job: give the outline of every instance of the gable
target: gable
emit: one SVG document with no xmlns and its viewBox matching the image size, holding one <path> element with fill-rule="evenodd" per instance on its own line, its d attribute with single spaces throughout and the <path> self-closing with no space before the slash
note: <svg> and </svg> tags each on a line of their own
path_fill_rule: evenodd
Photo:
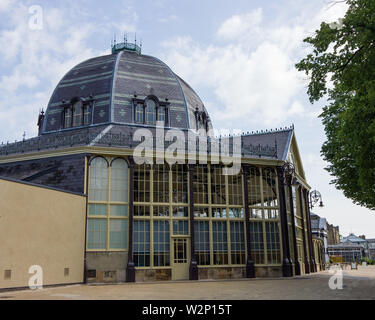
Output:
<svg viewBox="0 0 375 320">
<path fill-rule="evenodd" d="M 298 175 L 305 180 L 305 174 L 298 146 L 297 142 L 294 131 L 292 134 L 291 140 L 287 154 L 286 158 L 285 160 L 293 164 Z"/>
</svg>

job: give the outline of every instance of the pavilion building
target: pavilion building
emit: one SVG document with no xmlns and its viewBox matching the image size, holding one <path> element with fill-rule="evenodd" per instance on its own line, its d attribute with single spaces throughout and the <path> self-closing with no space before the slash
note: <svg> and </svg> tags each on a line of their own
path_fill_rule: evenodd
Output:
<svg viewBox="0 0 375 320">
<path fill-rule="evenodd" d="M 38 119 L 39 135 L 33 138 L 0 146 L 0 215 L 0 250 L 5 253 L 0 261 L 0 288 L 27 286 L 29 265 L 40 265 L 44 271 L 45 284 L 92 282 L 109 282 L 192 279 L 209 279 L 294 276 L 316 271 L 312 239 L 309 206 L 309 189 L 298 148 L 294 127 L 246 133 L 236 136 L 216 137 L 211 134 L 213 127 L 208 111 L 195 91 L 159 59 L 142 54 L 140 46 L 127 42 L 113 45 L 112 54 L 90 59 L 77 65 L 62 78 L 52 95 L 45 113 L 41 112 Z M 239 164 L 227 162 L 240 146 Z M 151 156 L 143 163 L 139 163 L 134 151 Z M 167 160 L 176 158 L 175 145 L 186 151 L 173 163 Z M 201 145 L 208 147 L 205 156 L 198 152 Z"/>
</svg>

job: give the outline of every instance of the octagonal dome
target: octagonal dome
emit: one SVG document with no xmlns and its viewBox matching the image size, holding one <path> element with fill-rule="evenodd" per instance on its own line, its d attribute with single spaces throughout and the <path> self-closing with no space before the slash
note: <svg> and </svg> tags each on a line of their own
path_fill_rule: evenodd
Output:
<svg viewBox="0 0 375 320">
<path fill-rule="evenodd" d="M 154 57 L 141 54 L 138 46 L 136 50 L 129 50 L 124 43 L 121 49 L 113 48 L 112 54 L 90 59 L 79 64 L 69 71 L 61 80 L 54 91 L 48 105 L 40 132 L 41 134 L 63 130 L 70 130 L 76 127 L 92 126 L 111 123 L 135 126 L 151 126 L 145 123 L 141 124 L 136 121 L 135 109 L 136 101 L 146 101 L 151 97 L 159 105 L 165 105 L 167 110 L 167 127 L 185 129 L 196 129 L 201 126 L 203 121 L 206 129 L 212 129 L 211 120 L 200 98 L 190 86 L 173 72 L 166 64 Z M 64 125 L 64 108 L 72 105 L 77 101 L 90 103 L 90 109 L 87 113 L 87 121 L 67 128 Z"/>
</svg>

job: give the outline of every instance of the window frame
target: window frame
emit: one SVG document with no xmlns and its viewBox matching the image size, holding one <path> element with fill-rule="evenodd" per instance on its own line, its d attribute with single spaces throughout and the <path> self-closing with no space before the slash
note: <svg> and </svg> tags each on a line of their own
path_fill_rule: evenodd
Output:
<svg viewBox="0 0 375 320">
<path fill-rule="evenodd" d="M 79 98 L 74 98 L 67 104 L 63 104 L 61 115 L 61 130 L 76 128 L 84 126 L 88 126 L 92 124 L 93 101 L 92 99 L 88 100 L 89 101 Z M 75 106 L 79 101 L 81 105 L 80 108 L 79 119 L 79 123 L 75 126 Z M 67 114 L 69 114 L 69 124 L 66 123 Z"/>
<path fill-rule="evenodd" d="M 143 99 L 133 98 L 132 102 L 133 110 L 133 123 L 141 125 L 155 126 L 159 120 L 159 112 L 162 108 L 164 111 L 164 127 L 169 127 L 169 107 L 170 103 L 167 101 L 163 102 L 159 100 L 156 96 L 148 96 Z M 147 101 L 152 100 L 155 104 L 154 123 L 148 123 L 147 118 Z M 136 115 L 140 112 L 137 110 L 139 106 L 143 106 L 142 113 L 142 122 L 138 121 L 138 116 Z"/>
<path fill-rule="evenodd" d="M 130 171 L 127 159 L 120 157 L 106 157 L 98 155 L 92 158 L 88 164 L 89 166 L 89 173 L 87 191 L 88 189 L 88 210 L 87 221 L 89 226 L 90 220 L 99 220 L 106 221 L 106 243 L 105 248 L 89 248 L 89 232 L 87 232 L 86 239 L 86 252 L 127 252 L 129 248 L 129 198 L 130 194 L 129 185 L 129 175 Z M 101 159 L 105 160 L 107 165 L 106 180 L 106 199 L 100 200 L 90 197 L 90 187 L 92 171 L 92 164 L 96 159 Z M 125 199 L 127 201 L 112 201 L 112 191 L 117 191 L 111 187 L 113 186 L 111 177 L 112 173 L 112 165 L 116 160 L 121 160 L 125 162 L 126 166 L 125 170 L 127 170 L 126 177 L 127 178 L 125 192 L 127 192 Z M 125 221 L 124 238 L 125 248 L 111 248 L 111 237 L 114 231 L 111 229 L 112 221 Z M 105 214 L 90 214 L 90 209 L 98 205 L 104 207 L 105 207 Z M 120 215 L 111 213 L 111 210 L 119 206 L 124 207 L 126 213 Z"/>
</svg>

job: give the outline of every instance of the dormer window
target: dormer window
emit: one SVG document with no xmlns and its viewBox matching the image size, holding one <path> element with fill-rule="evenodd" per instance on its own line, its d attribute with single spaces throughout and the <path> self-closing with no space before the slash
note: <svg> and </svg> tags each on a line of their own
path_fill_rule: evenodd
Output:
<svg viewBox="0 0 375 320">
<path fill-rule="evenodd" d="M 73 127 L 77 127 L 82 125 L 82 103 L 81 101 L 77 101 L 77 102 L 73 104 Z"/>
<path fill-rule="evenodd" d="M 146 113 L 145 111 L 146 117 L 146 124 L 155 124 L 156 116 L 156 105 L 155 101 L 151 99 L 147 99 L 146 102 Z"/>
<path fill-rule="evenodd" d="M 143 104 L 139 103 L 138 102 L 136 106 L 135 117 L 135 122 L 138 123 L 144 123 L 144 108 Z"/>
<path fill-rule="evenodd" d="M 74 102 L 68 105 L 64 106 L 62 117 L 62 125 L 63 129 L 74 127 L 86 126 L 91 124 L 91 103 L 80 100 L 74 99 Z"/>
<path fill-rule="evenodd" d="M 208 123 L 209 121 L 207 115 L 204 111 L 199 111 L 199 109 L 197 106 L 196 109 L 194 113 L 196 122 L 196 130 L 203 129 L 207 131 L 208 131 L 209 127 Z"/>
<path fill-rule="evenodd" d="M 165 123 L 166 117 L 166 113 L 165 108 L 164 106 L 160 106 L 158 109 L 158 114 L 157 121 L 159 121 Z"/>
<path fill-rule="evenodd" d="M 71 106 L 69 106 L 64 108 L 64 126 L 62 127 L 67 128 L 68 128 L 72 126 L 72 115 Z"/>
<path fill-rule="evenodd" d="M 134 114 L 134 121 L 139 124 L 156 125 L 156 122 L 163 122 L 166 127 L 168 124 L 168 111 L 167 107 L 169 103 L 167 102 L 159 102 L 158 99 L 151 97 L 144 100 L 137 99 L 133 99 L 135 111 Z"/>
</svg>

